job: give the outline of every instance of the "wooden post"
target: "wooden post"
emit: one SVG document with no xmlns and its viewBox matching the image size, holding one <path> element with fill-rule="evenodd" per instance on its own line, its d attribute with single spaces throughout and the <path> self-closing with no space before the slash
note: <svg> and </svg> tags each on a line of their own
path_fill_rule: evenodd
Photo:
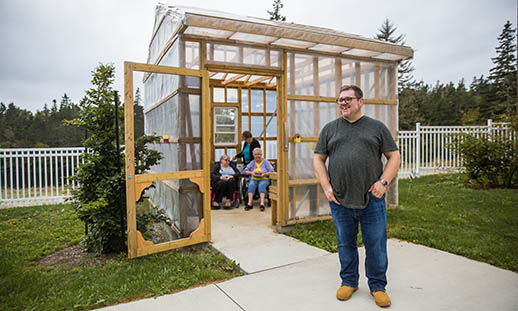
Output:
<svg viewBox="0 0 518 311">
<path fill-rule="evenodd" d="M 178 171 L 182 171 L 187 169 L 186 143 L 182 141 L 186 136 L 186 121 L 187 117 L 185 95 L 182 95 L 181 91 L 186 87 L 185 76 L 181 75 L 178 78 L 178 87 L 179 91 L 178 100 L 178 127 L 179 125 L 178 137 L 180 138 L 179 145 Z M 185 180 L 179 179 L 179 198 L 180 220 L 180 229 L 182 238 L 187 237 L 189 233 L 189 229 L 187 226 L 187 194 L 182 191 L 187 185 Z M 179 40 L 179 65 L 181 69 L 185 67 L 185 40 Z"/>
<path fill-rule="evenodd" d="M 356 74 L 355 81 L 356 79 L 355 84 L 356 86 L 361 87 L 361 67 L 360 62 L 356 62 L 355 65 Z"/>
<path fill-rule="evenodd" d="M 340 58 L 335 58 L 335 92 L 336 98 L 338 98 L 340 89 L 341 89 L 342 85 L 342 63 Z M 338 106 L 339 105 L 335 105 L 335 115 L 338 117 L 340 114 L 340 110 Z"/>
<path fill-rule="evenodd" d="M 125 147 L 126 181 L 126 198 L 127 220 L 127 226 L 128 234 L 127 238 L 128 248 L 128 258 L 137 258 L 136 209 L 136 196 L 134 158 L 134 122 L 133 118 L 134 112 L 133 102 L 134 104 L 133 91 L 133 69 L 130 63 L 126 62 L 124 64 L 124 74 L 125 78 L 124 91 L 125 97 L 124 101 L 125 105 Z"/>
<path fill-rule="evenodd" d="M 210 119 L 211 113 L 209 95 L 209 77 L 207 71 L 203 71 L 201 88 L 201 107 L 200 111 L 202 118 L 201 130 L 202 132 L 202 167 L 204 174 L 204 188 L 205 192 L 203 194 L 203 214 L 205 223 L 204 234 L 210 242 L 211 237 L 211 227 L 210 190 L 210 151 L 211 141 L 209 137 L 211 136 Z"/>
<path fill-rule="evenodd" d="M 318 215 L 319 213 L 318 196 L 317 185 L 309 185 L 309 212 L 310 216 Z M 313 56 L 313 72 L 314 96 L 320 96 L 319 64 L 318 56 Z M 314 102 L 314 126 L 313 135 L 318 137 L 320 126 L 320 102 Z"/>
<path fill-rule="evenodd" d="M 290 158 L 289 169 L 290 173 L 288 176 L 287 182 L 290 174 L 292 178 L 292 179 L 296 179 L 296 146 L 294 142 L 290 142 L 290 136 L 294 133 L 288 132 L 286 138 L 288 139 L 290 148 L 289 157 Z M 291 94 L 296 95 L 296 82 L 295 53 L 291 53 L 290 64 L 290 78 L 291 76 L 290 84 Z M 294 187 L 289 187 L 288 183 L 286 183 L 289 190 L 290 213 L 293 218 L 297 217 L 296 216 L 296 192 Z M 295 101 L 290 101 L 290 111 L 289 118 L 290 125 L 289 129 L 294 132 L 296 128 L 296 110 Z"/>
<path fill-rule="evenodd" d="M 288 61 L 287 52 L 284 48 L 282 51 L 282 75 L 279 81 L 277 89 L 280 94 L 278 97 L 278 134 L 280 139 L 278 139 L 278 154 L 279 158 L 278 169 L 278 196 L 277 219 L 278 225 L 283 226 L 287 225 L 288 215 L 288 203 L 289 199 L 288 194 L 288 163 L 287 120 L 287 95 L 288 91 L 287 86 L 288 86 L 287 75 L 288 74 L 287 67 Z"/>
</svg>

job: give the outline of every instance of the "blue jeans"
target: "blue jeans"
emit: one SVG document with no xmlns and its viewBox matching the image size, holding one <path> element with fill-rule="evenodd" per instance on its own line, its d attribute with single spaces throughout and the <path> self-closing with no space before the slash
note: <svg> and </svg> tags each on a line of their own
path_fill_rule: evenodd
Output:
<svg viewBox="0 0 518 311">
<path fill-rule="evenodd" d="M 248 188 L 248 192 L 251 193 L 255 194 L 257 188 L 259 189 L 259 193 L 266 193 L 266 189 L 270 182 L 269 179 L 258 180 L 250 179 L 250 182 Z"/>
<path fill-rule="evenodd" d="M 339 258 L 341 267 L 340 272 L 340 276 L 342 280 L 342 285 L 346 285 L 354 288 L 358 287 L 359 276 L 358 269 L 358 254 L 357 245 L 358 223 L 361 225 L 362 237 L 366 252 L 365 269 L 369 287 L 371 292 L 378 291 L 384 291 L 387 283 L 386 276 L 386 272 L 388 267 L 387 248 L 387 240 L 386 225 L 387 223 L 385 201 L 383 197 L 379 199 L 369 193 L 369 204 L 363 209 L 357 209 L 347 208 L 330 201 L 330 205 L 334 224 L 337 235 L 337 242 Z"/>
</svg>

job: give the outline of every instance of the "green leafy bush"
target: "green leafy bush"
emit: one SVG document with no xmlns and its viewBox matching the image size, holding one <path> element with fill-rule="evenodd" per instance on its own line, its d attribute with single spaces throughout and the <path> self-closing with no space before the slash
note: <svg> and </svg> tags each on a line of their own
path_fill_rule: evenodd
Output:
<svg viewBox="0 0 518 311">
<path fill-rule="evenodd" d="M 125 160 L 122 153 L 117 153 L 116 143 L 114 93 L 111 87 L 115 74 L 115 66 L 100 64 L 93 72 L 92 83 L 94 87 L 86 92 L 86 95 L 80 103 L 81 111 L 78 117 L 67 123 L 87 130 L 90 136 L 82 143 L 88 151 L 82 155 L 83 163 L 79 165 L 76 174 L 73 178 L 80 185 L 73 193 L 73 200 L 76 210 L 76 215 L 87 224 L 88 231 L 83 241 L 87 251 L 99 253 L 108 253 L 126 251 L 125 234 L 121 232 L 120 223 L 120 203 L 119 192 L 122 192 L 123 214 L 126 215 L 125 180 L 125 173 L 119 170 L 117 164 L 119 160 L 123 169 Z M 152 138 L 144 135 L 135 144 L 135 153 L 137 162 L 136 173 L 140 173 L 158 162 L 162 158 L 159 152 L 147 149 L 146 145 Z M 124 111 L 119 111 L 119 124 L 123 123 Z M 119 187 L 119 178 L 121 182 Z"/>
<path fill-rule="evenodd" d="M 474 187 L 489 188 L 498 187 L 513 188 L 518 187 L 518 141 L 504 137 L 493 135 L 487 135 L 478 138 L 467 134 L 462 134 L 457 137 L 455 144 L 463 156 L 465 171 L 467 178 L 467 183 Z"/>
</svg>

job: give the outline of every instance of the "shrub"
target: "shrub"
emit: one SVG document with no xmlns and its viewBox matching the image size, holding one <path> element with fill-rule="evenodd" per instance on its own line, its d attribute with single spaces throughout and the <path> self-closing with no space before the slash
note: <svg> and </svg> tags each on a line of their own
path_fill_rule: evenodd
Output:
<svg viewBox="0 0 518 311">
<path fill-rule="evenodd" d="M 73 193 L 72 199 L 74 203 L 77 216 L 87 224 L 88 231 L 83 241 L 87 251 L 99 253 L 105 253 L 120 252 L 126 250 L 125 242 L 126 238 L 120 227 L 120 209 L 119 192 L 122 191 L 122 198 L 124 213 L 126 208 L 125 189 L 125 173 L 118 169 L 117 162 L 120 161 L 123 169 L 125 160 L 122 153 L 117 153 L 116 144 L 114 94 L 111 87 L 114 79 L 115 69 L 113 65 L 106 65 L 100 64 L 93 72 L 92 83 L 94 87 L 86 92 L 86 97 L 80 102 L 81 111 L 78 117 L 68 123 L 88 130 L 90 137 L 82 142 L 89 152 L 82 154 L 83 163 L 79 165 L 76 174 L 73 178 L 80 185 Z M 153 138 L 143 135 L 135 145 L 135 154 L 139 164 L 136 168 L 136 174 L 157 163 L 161 157 L 159 152 L 147 149 L 146 144 Z M 123 120 L 124 112 L 119 110 L 119 120 Z M 122 182 L 119 188 L 119 178 Z"/>
<path fill-rule="evenodd" d="M 475 187 L 487 188 L 496 187 L 514 188 L 518 186 L 518 141 L 511 139 L 494 135 L 487 135 L 478 138 L 467 134 L 460 134 L 455 143 L 463 156 L 467 183 Z"/>
</svg>

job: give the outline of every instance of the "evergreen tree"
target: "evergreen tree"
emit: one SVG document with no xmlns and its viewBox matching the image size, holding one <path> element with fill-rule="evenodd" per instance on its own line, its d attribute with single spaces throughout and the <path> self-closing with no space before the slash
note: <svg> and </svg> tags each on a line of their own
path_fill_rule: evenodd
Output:
<svg viewBox="0 0 518 311">
<path fill-rule="evenodd" d="M 0 147 L 5 148 L 18 148 L 31 147 L 34 143 L 34 136 L 30 129 L 33 121 L 33 117 L 32 112 L 18 107 L 14 103 L 10 103 L 7 107 L 2 103 L 0 110 L 2 112 L 1 125 L 2 132 L 0 136 Z"/>
<path fill-rule="evenodd" d="M 270 16 L 270 20 L 281 21 L 286 21 L 286 17 L 281 15 L 280 12 L 280 8 L 281 10 L 284 6 L 281 2 L 281 0 L 274 0 L 273 7 L 273 11 L 267 11 Z"/>
<path fill-rule="evenodd" d="M 510 21 L 507 21 L 502 32 L 498 38 L 499 44 L 496 48 L 497 56 L 492 58 L 492 60 L 495 66 L 490 70 L 489 80 L 493 85 L 496 98 L 492 99 L 492 117 L 495 119 L 502 119 L 512 113 L 516 104 L 516 46 L 515 38 L 516 34 L 516 29 L 513 29 Z"/>
<path fill-rule="evenodd" d="M 492 117 L 491 114 L 492 109 L 491 104 L 494 100 L 496 98 L 493 84 L 491 84 L 487 78 L 482 75 L 479 78 L 475 77 L 470 85 L 470 92 L 473 100 L 470 105 L 463 113 L 463 119 L 462 124 L 469 125 L 479 125 L 484 123 Z"/>
<path fill-rule="evenodd" d="M 141 93 L 139 88 L 137 88 L 135 93 L 134 102 L 134 135 L 135 139 L 136 139 L 144 135 L 144 115 L 143 110 Z"/>
<path fill-rule="evenodd" d="M 375 38 L 379 40 L 389 42 L 394 44 L 403 45 L 405 44 L 405 34 L 396 35 L 397 26 L 396 28 L 392 22 L 387 18 L 378 30 Z M 398 73 L 398 87 L 400 94 L 404 88 L 412 87 L 415 82 L 414 81 L 413 73 L 414 69 L 411 60 L 404 60 L 399 64 Z"/>
<path fill-rule="evenodd" d="M 117 153 L 116 145 L 114 93 L 111 86 L 115 76 L 115 66 L 100 64 L 92 73 L 92 88 L 88 90 L 80 105 L 82 109 L 78 117 L 67 123 L 88 130 L 90 137 L 82 142 L 89 152 L 82 155 L 82 162 L 79 166 L 73 179 L 81 186 L 73 192 L 73 201 L 79 218 L 87 224 L 89 229 L 84 241 L 87 250 L 96 253 L 107 253 L 125 251 L 125 236 L 120 227 L 120 216 L 119 191 L 123 193 L 123 209 L 125 209 L 125 184 L 124 173 L 119 170 L 117 166 L 118 160 L 124 166 L 124 158 L 123 153 Z M 135 168 L 137 174 L 157 163 L 161 157 L 159 152 L 146 149 L 146 143 L 151 141 L 153 137 L 143 137 L 135 142 L 135 157 L 140 165 Z M 118 116 L 122 124 L 124 112 L 120 110 Z M 120 178 L 122 183 L 119 188 Z"/>
</svg>

